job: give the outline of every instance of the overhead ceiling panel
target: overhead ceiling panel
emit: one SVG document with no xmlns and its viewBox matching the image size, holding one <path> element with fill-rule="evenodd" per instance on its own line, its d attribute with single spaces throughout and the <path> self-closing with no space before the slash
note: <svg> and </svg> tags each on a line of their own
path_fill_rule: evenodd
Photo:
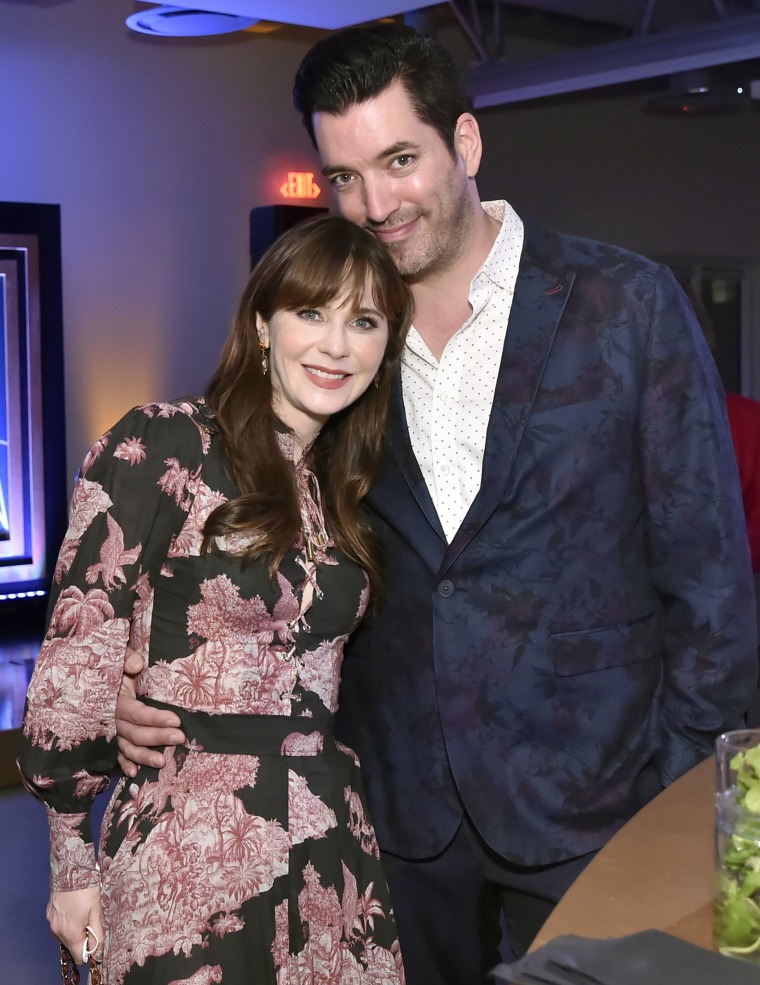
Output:
<svg viewBox="0 0 760 985">
<path fill-rule="evenodd" d="M 569 0 L 510 0 L 510 5 L 529 9 L 540 12 L 592 21 L 601 21 L 613 23 L 630 24 L 640 18 L 644 8 L 643 0 Z"/>
<path fill-rule="evenodd" d="M 650 78 L 685 71 L 753 59 L 760 57 L 760 14 L 751 14 L 659 34 L 634 36 L 616 43 L 602 44 L 548 58 L 522 62 L 484 64 L 475 69 L 465 82 L 465 87 L 476 108 L 512 103 L 530 99 Z"/>
<path fill-rule="evenodd" d="M 760 0 L 508 0 L 504 6 L 517 7 L 552 15 L 624 26 L 633 29 L 642 22 L 648 21 L 657 28 L 679 24 L 703 22 L 760 10 Z"/>
</svg>

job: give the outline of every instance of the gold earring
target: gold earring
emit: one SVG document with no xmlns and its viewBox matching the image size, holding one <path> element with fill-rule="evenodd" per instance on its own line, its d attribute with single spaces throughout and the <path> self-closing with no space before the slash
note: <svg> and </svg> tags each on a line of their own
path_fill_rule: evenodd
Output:
<svg viewBox="0 0 760 985">
<path fill-rule="evenodd" d="M 261 340 L 259 340 L 259 348 L 261 355 L 261 365 L 263 374 L 266 375 L 268 370 L 268 361 L 267 354 L 268 346 Z"/>
</svg>

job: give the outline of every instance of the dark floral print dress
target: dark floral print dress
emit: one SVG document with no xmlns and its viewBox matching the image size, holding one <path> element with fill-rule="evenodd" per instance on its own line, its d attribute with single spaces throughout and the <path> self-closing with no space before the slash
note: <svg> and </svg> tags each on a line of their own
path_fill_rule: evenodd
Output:
<svg viewBox="0 0 760 985">
<path fill-rule="evenodd" d="M 218 435 L 203 403 L 150 404 L 133 410 L 95 444 L 85 459 L 72 499 L 69 526 L 55 570 L 49 626 L 29 689 L 19 763 L 27 785 L 47 806 L 51 831 L 52 888 L 71 891 L 99 883 L 105 932 L 105 985 L 205 985 L 209 983 L 272 985 L 399 985 L 404 979 L 394 920 L 355 755 L 335 741 L 333 727 L 344 641 L 367 607 L 367 576 L 330 543 L 313 553 L 297 546 L 282 564 L 273 583 L 263 563 L 242 564 L 237 556 L 245 541 L 228 537 L 214 553 L 201 556 L 202 529 L 211 510 L 237 493 L 225 473 Z M 93 797 L 106 788 L 116 762 L 115 707 L 127 644 L 143 654 L 146 667 L 138 681 L 138 692 L 158 707 L 169 707 L 180 716 L 188 743 L 168 750 L 163 770 L 142 768 L 134 781 L 122 776 L 104 817 L 97 865 L 88 818 Z M 316 484 L 303 461 L 293 462 L 304 510 L 319 513 Z M 293 460 L 292 435 L 279 435 L 283 454 Z"/>
</svg>

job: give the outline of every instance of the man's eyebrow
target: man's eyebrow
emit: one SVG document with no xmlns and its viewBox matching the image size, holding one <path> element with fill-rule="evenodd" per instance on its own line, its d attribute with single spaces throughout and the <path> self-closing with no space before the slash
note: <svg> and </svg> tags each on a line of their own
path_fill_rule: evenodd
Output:
<svg viewBox="0 0 760 985">
<path fill-rule="evenodd" d="M 375 158 L 375 162 L 379 162 L 391 157 L 397 156 L 403 153 L 414 152 L 419 151 L 419 145 L 410 141 L 399 141 L 382 150 Z M 354 170 L 349 166 L 344 166 L 327 164 L 322 169 L 322 174 L 326 177 L 337 174 L 346 173 L 350 173 Z"/>
</svg>

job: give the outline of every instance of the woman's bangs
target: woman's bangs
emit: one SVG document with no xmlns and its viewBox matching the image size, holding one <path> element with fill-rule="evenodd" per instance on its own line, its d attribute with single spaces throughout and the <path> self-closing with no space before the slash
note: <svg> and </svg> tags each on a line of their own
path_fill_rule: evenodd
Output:
<svg viewBox="0 0 760 985">
<path fill-rule="evenodd" d="M 347 299 L 357 306 L 361 305 L 368 282 L 373 288 L 373 294 L 377 293 L 376 277 L 363 257 L 352 256 L 347 250 L 344 257 L 336 256 L 334 251 L 323 251 L 310 256 L 308 262 L 302 265 L 296 272 L 295 265 L 285 272 L 277 293 L 277 307 L 291 310 L 306 306 L 320 306 L 334 301 Z"/>
<path fill-rule="evenodd" d="M 383 262 L 388 264 L 389 271 L 384 270 L 376 257 L 368 256 L 364 251 L 354 250 L 351 256 L 347 258 L 342 281 L 339 291 L 341 296 L 349 299 L 357 307 L 361 307 L 366 298 L 391 322 L 399 319 L 403 304 L 403 287 L 399 290 L 400 281 L 390 258 L 383 257 Z"/>
</svg>

